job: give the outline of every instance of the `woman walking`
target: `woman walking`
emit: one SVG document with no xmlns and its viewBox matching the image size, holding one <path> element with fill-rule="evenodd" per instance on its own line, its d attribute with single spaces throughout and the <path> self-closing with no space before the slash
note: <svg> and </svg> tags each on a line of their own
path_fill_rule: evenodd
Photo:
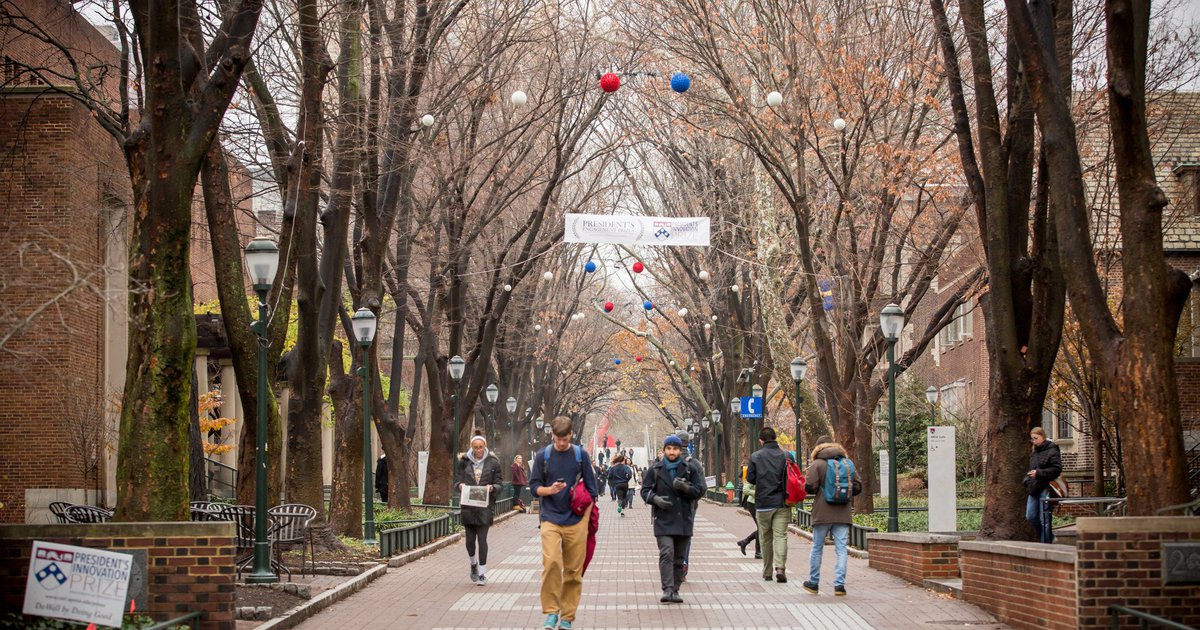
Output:
<svg viewBox="0 0 1200 630">
<path fill-rule="evenodd" d="M 461 506 L 461 522 L 465 530 L 466 549 L 470 558 L 470 580 L 480 586 L 486 586 L 486 569 L 488 549 L 487 536 L 494 517 L 493 511 L 496 497 L 502 488 L 501 466 L 498 457 L 488 450 L 486 439 L 478 433 L 471 438 L 469 449 L 460 455 L 456 475 L 456 492 L 463 486 L 488 487 L 488 507 Z"/>
<path fill-rule="evenodd" d="M 521 497 L 528 480 L 527 476 L 528 472 L 524 466 L 522 456 L 518 454 L 514 458 L 511 468 L 511 481 L 513 488 L 513 496 L 516 509 L 523 513 L 527 513 L 527 509 Z"/>
<path fill-rule="evenodd" d="M 742 555 L 746 555 L 746 547 L 753 541 L 755 549 L 755 559 L 760 559 L 762 558 L 757 526 L 755 496 L 755 488 L 753 484 L 745 482 L 745 474 L 746 468 L 744 465 L 741 469 L 741 475 L 743 483 L 741 497 L 741 507 L 746 510 L 755 522 L 755 528 L 750 535 L 738 541 L 737 544 L 741 551 Z"/>
</svg>

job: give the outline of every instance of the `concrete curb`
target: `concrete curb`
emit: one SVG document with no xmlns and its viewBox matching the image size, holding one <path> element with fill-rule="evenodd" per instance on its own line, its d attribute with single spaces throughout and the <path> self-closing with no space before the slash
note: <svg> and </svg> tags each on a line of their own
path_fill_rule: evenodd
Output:
<svg viewBox="0 0 1200 630">
<path fill-rule="evenodd" d="M 463 539 L 465 533 L 460 531 L 445 537 L 434 542 L 388 559 L 387 564 L 388 568 L 397 568 L 413 562 L 454 544 Z M 494 524 L 504 522 L 520 512 L 513 510 L 494 517 Z"/>
<path fill-rule="evenodd" d="M 284 630 L 292 628 L 333 604 L 342 600 L 363 589 L 371 582 L 385 574 L 389 568 L 385 565 L 381 564 L 336 587 L 319 595 L 305 603 L 298 606 L 288 611 L 282 616 L 258 626 L 255 630 Z"/>
</svg>

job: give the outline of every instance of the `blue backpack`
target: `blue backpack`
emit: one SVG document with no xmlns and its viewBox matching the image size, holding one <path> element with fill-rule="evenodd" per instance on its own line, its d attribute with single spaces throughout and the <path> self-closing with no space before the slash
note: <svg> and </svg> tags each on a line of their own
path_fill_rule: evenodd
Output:
<svg viewBox="0 0 1200 630">
<path fill-rule="evenodd" d="M 843 457 L 827 460 L 827 469 L 823 486 L 825 502 L 829 504 L 845 504 L 850 501 L 853 493 L 852 483 L 855 473 L 855 468 L 853 463 L 850 459 Z"/>
</svg>

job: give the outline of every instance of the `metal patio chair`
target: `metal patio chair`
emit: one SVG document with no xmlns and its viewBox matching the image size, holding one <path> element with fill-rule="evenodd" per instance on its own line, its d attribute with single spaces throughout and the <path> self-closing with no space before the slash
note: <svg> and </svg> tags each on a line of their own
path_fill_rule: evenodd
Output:
<svg viewBox="0 0 1200 630">
<path fill-rule="evenodd" d="M 77 523 L 106 523 L 113 517 L 113 511 L 94 506 L 84 505 L 71 505 L 65 508 L 65 513 L 66 517 L 70 522 Z"/>
<path fill-rule="evenodd" d="M 312 550 L 313 564 L 315 572 L 315 550 L 309 525 L 314 519 L 316 515 L 316 509 L 306 504 L 283 504 L 269 509 L 273 524 L 270 537 L 280 563 L 282 566 L 282 550 L 278 545 L 289 545 L 300 544 L 302 553 L 301 564 L 302 576 L 306 575 L 306 563 L 305 546 Z"/>
<path fill-rule="evenodd" d="M 54 501 L 49 504 L 48 509 L 57 520 L 58 523 L 65 524 L 73 522 L 66 516 L 66 508 L 73 506 L 74 504 L 68 502 L 58 501 Z"/>
</svg>

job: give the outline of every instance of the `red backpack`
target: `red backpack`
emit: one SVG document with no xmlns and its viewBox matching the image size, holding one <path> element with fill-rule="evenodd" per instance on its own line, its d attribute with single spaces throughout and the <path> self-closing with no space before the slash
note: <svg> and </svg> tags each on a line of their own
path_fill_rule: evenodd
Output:
<svg viewBox="0 0 1200 630">
<path fill-rule="evenodd" d="M 805 479 L 804 475 L 797 464 L 793 461 L 789 459 L 786 463 L 786 503 L 790 506 L 798 504 L 806 498 Z"/>
</svg>

